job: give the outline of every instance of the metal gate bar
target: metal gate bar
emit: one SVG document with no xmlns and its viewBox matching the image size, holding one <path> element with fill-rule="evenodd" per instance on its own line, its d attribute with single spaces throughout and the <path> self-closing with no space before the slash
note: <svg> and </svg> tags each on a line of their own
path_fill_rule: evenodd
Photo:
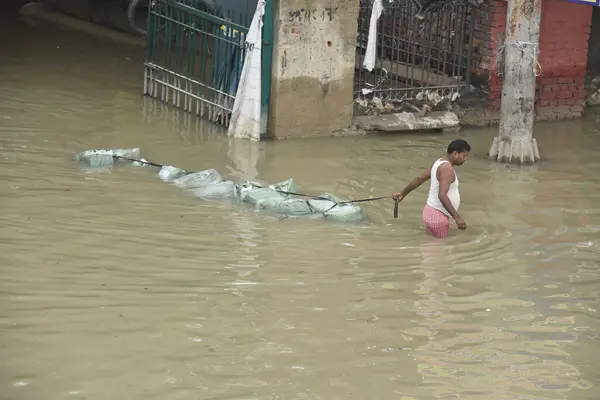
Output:
<svg viewBox="0 0 600 400">
<path fill-rule="evenodd" d="M 145 73 L 144 94 L 153 97 L 201 117 L 208 117 L 211 121 L 228 126 L 245 55 L 245 39 L 251 17 L 246 13 L 217 8 L 214 14 L 209 13 L 202 0 L 154 0 L 149 10 L 148 33 L 148 52 L 145 64 Z"/>
<path fill-rule="evenodd" d="M 397 101 L 412 100 L 425 90 L 438 91 L 441 96 L 447 96 L 469 85 L 472 43 L 474 20 L 473 7 L 466 2 L 457 1 L 445 4 L 439 8 L 426 12 L 423 20 L 416 18 L 418 9 L 412 0 L 398 0 L 386 4 L 378 23 L 376 65 L 371 73 L 363 67 L 371 14 L 371 1 L 362 0 L 359 14 L 355 85 L 355 95 L 360 97 L 366 92 L 385 101 Z"/>
</svg>

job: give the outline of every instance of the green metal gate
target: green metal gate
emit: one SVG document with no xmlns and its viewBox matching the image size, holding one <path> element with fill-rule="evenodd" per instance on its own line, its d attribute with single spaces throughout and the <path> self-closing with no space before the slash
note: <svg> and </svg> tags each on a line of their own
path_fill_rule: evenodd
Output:
<svg viewBox="0 0 600 400">
<path fill-rule="evenodd" d="M 245 40 L 255 10 L 240 12 L 219 8 L 209 9 L 203 0 L 152 0 L 149 8 L 148 27 L 148 50 L 145 68 L 144 94 L 155 98 L 224 126 L 228 126 L 243 65 L 247 46 Z M 263 33 L 263 52 L 268 55 L 271 51 L 269 31 L 265 29 Z M 270 82 L 270 58 L 263 56 L 263 60 L 268 61 L 268 65 L 263 65 L 263 76 Z M 272 16 L 264 15 L 265 28 L 271 28 L 273 24 L 266 24 Z M 268 102 L 268 92 L 263 97 L 263 104 Z"/>
</svg>

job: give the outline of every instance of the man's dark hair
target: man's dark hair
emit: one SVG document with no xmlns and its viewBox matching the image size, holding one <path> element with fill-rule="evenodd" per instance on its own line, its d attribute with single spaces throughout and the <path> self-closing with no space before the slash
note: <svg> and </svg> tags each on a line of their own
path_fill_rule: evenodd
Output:
<svg viewBox="0 0 600 400">
<path fill-rule="evenodd" d="M 470 152 L 471 148 L 469 144 L 464 140 L 460 139 L 458 139 L 453 141 L 448 145 L 447 152 L 449 155 L 455 151 L 460 153 L 465 152 Z"/>
</svg>

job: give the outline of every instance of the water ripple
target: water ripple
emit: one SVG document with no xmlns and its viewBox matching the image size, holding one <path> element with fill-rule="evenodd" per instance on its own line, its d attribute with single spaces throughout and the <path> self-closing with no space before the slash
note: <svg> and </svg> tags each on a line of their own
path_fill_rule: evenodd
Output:
<svg viewBox="0 0 600 400">
<path fill-rule="evenodd" d="M 494 131 L 460 132 L 475 149 L 467 164 L 457 169 L 461 183 L 461 211 L 470 228 L 441 241 L 430 238 L 422 227 L 421 214 L 428 188 L 425 184 L 401 202 L 399 218 L 393 219 L 391 199 L 364 204 L 366 219 L 360 223 L 338 224 L 322 220 L 281 220 L 234 202 L 204 202 L 160 181 L 154 169 L 123 166 L 96 175 L 79 169 L 71 157 L 87 148 L 141 147 L 145 158 L 194 170 L 214 168 L 235 181 L 248 174 L 273 183 L 292 177 L 306 193 L 328 192 L 349 199 L 383 196 L 399 190 L 443 154 L 449 138 L 444 134 L 331 138 L 250 143 L 229 140 L 223 129 L 139 96 L 141 53 L 41 26 L 17 27 L 0 46 L 3 55 L 0 103 L 0 166 L 3 170 L 0 244 L 2 357 L 9 365 L 0 384 L 6 398 L 86 398 L 229 399 L 248 398 L 343 399 L 351 398 L 438 399 L 595 399 L 599 321 L 600 233 L 595 151 L 600 139 L 578 125 L 548 126 L 535 133 L 548 161 L 532 167 L 503 166 L 478 156 L 488 150 Z"/>
</svg>

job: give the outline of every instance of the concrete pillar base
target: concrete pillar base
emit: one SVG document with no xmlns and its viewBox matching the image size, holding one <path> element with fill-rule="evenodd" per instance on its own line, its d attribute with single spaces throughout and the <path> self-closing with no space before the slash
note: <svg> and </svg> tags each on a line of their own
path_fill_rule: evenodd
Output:
<svg viewBox="0 0 600 400">
<path fill-rule="evenodd" d="M 489 158 L 502 162 L 524 164 L 532 164 L 540 160 L 540 156 L 536 139 L 526 136 L 511 137 L 507 136 L 501 137 L 499 136 L 494 138 L 489 154 Z"/>
</svg>

